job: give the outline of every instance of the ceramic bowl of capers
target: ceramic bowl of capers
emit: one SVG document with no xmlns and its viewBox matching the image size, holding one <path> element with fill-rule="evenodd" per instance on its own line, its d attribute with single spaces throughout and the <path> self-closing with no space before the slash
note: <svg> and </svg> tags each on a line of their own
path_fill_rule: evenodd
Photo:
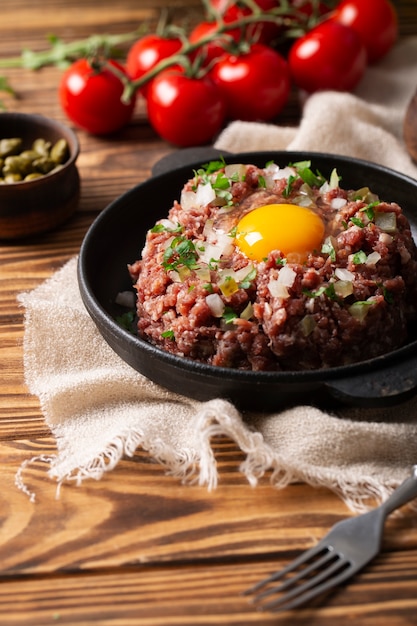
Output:
<svg viewBox="0 0 417 626">
<path fill-rule="evenodd" d="M 70 217 L 78 206 L 80 191 L 80 180 L 76 162 L 79 152 L 79 144 L 76 134 L 67 126 L 55 120 L 40 115 L 4 112 L 0 114 L 0 240 L 16 239 L 33 236 L 55 229 Z"/>
</svg>

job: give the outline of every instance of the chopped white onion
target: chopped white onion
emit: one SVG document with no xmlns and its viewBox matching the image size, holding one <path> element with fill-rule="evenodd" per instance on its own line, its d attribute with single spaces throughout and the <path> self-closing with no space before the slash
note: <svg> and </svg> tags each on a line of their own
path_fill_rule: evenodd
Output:
<svg viewBox="0 0 417 626">
<path fill-rule="evenodd" d="M 383 232 L 379 234 L 379 241 L 384 244 L 386 245 L 390 245 L 392 243 L 393 239 L 393 237 L 387 233 Z"/>
<path fill-rule="evenodd" d="M 248 304 L 242 312 L 240 316 L 243 319 L 248 320 L 252 318 L 254 313 L 253 306 L 253 305 L 250 301 Z"/>
<path fill-rule="evenodd" d="M 331 175 L 329 181 L 329 185 L 331 189 L 335 189 L 339 188 L 339 181 L 340 179 L 336 169 L 334 168 L 331 173 Z"/>
<path fill-rule="evenodd" d="M 181 207 L 185 210 L 189 210 L 196 206 L 197 206 L 197 204 L 196 193 L 192 191 L 187 191 L 183 190 L 181 193 L 180 202 Z"/>
<path fill-rule="evenodd" d="M 204 226 L 202 234 L 205 239 L 209 242 L 210 242 L 214 241 L 215 237 L 215 232 L 213 226 L 213 219 L 207 219 L 204 225 Z"/>
<path fill-rule="evenodd" d="M 408 263 L 411 257 L 411 256 L 408 250 L 404 248 L 401 248 L 399 252 L 400 252 L 400 255 L 402 264 L 404 264 Z"/>
<path fill-rule="evenodd" d="M 306 314 L 300 323 L 302 332 L 305 337 L 306 337 L 311 334 L 311 333 L 314 329 L 316 325 L 316 324 L 315 320 L 313 316 L 309 314 Z"/>
<path fill-rule="evenodd" d="M 366 301 L 358 301 L 352 304 L 348 309 L 350 314 L 356 319 L 361 322 L 364 320 L 368 313 L 370 306 L 374 303 L 370 298 Z"/>
<path fill-rule="evenodd" d="M 240 270 L 224 269 L 219 271 L 219 276 L 221 283 L 228 278 L 233 279 L 236 283 L 240 283 L 252 272 L 254 268 L 252 264 L 246 266 L 239 269 Z"/>
<path fill-rule="evenodd" d="M 347 200 L 345 198 L 337 197 L 336 197 L 331 200 L 331 207 L 336 210 L 340 210 L 342 208 L 347 204 Z"/>
<path fill-rule="evenodd" d="M 179 227 L 178 223 L 175 223 L 168 219 L 162 219 L 160 220 L 159 220 L 158 224 L 162 225 L 166 230 L 175 230 Z"/>
<path fill-rule="evenodd" d="M 234 246 L 233 241 L 229 235 L 225 233 L 217 234 L 217 241 L 209 243 L 202 247 L 200 244 L 196 249 L 199 256 L 200 260 L 208 264 L 213 260 L 219 260 L 223 256 L 228 256 L 232 254 L 234 250 Z"/>
<path fill-rule="evenodd" d="M 268 284 L 268 288 L 271 296 L 279 298 L 286 299 L 290 297 L 290 295 L 288 291 L 287 286 L 280 282 L 276 279 L 271 279 Z"/>
<path fill-rule="evenodd" d="M 351 281 L 355 278 L 355 274 L 347 269 L 345 268 L 340 268 L 340 267 L 335 269 L 335 274 L 338 279 L 346 281 Z"/>
<path fill-rule="evenodd" d="M 385 232 L 390 233 L 396 232 L 397 227 L 396 224 L 396 214 L 393 212 L 377 212 L 375 215 L 375 224 Z"/>
<path fill-rule="evenodd" d="M 199 279 L 204 282 L 210 282 L 211 278 L 210 270 L 208 266 L 209 265 L 202 265 L 204 266 L 198 267 L 195 271 L 195 272 Z"/>
<path fill-rule="evenodd" d="M 202 184 L 200 183 L 197 188 L 196 195 L 196 199 L 198 206 L 205 206 L 211 203 L 216 197 L 215 191 L 210 183 Z"/>
<path fill-rule="evenodd" d="M 223 314 L 225 309 L 225 305 L 219 294 L 214 293 L 206 296 L 205 300 L 211 312 L 214 317 L 221 317 Z"/>
<path fill-rule="evenodd" d="M 381 255 L 376 251 L 373 251 L 373 252 L 369 254 L 366 261 L 366 265 L 374 265 L 381 259 Z"/>
<path fill-rule="evenodd" d="M 293 199 L 294 204 L 307 208 L 310 208 L 315 206 L 313 199 L 308 196 L 307 194 L 303 194 L 298 196 Z"/>
<path fill-rule="evenodd" d="M 349 296 L 353 293 L 353 285 L 351 281 L 339 280 L 334 283 L 334 288 L 336 295 L 340 297 L 345 298 Z"/>
<path fill-rule="evenodd" d="M 134 292 L 130 291 L 123 291 L 118 293 L 115 299 L 116 304 L 130 309 L 134 308 L 136 299 Z"/>
<path fill-rule="evenodd" d="M 284 265 L 279 271 L 278 280 L 277 278 L 278 283 L 287 287 L 292 287 L 295 281 L 297 275 L 295 271 L 290 267 L 288 265 Z"/>
<path fill-rule="evenodd" d="M 225 166 L 225 176 L 230 179 L 243 180 L 246 174 L 247 166 L 240 163 L 234 164 L 229 164 Z"/>
<path fill-rule="evenodd" d="M 274 188 L 275 181 L 288 178 L 295 175 L 295 170 L 290 167 L 280 168 L 277 164 L 273 163 L 267 166 L 264 170 L 264 175 L 266 187 L 268 189 Z"/>
</svg>

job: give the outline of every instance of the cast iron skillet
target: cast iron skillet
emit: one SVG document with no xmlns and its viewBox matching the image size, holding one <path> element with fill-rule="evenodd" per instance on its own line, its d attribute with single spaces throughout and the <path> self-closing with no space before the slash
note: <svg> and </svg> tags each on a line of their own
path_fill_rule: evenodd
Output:
<svg viewBox="0 0 417 626">
<path fill-rule="evenodd" d="M 218 397 L 229 399 L 242 410 L 270 411 L 301 402 L 324 404 L 337 402 L 362 407 L 379 407 L 399 403 L 414 395 L 417 389 L 417 341 L 413 340 L 405 346 L 388 354 L 353 365 L 310 371 L 268 372 L 255 372 L 215 367 L 170 354 L 152 345 L 123 329 L 113 319 L 122 312 L 114 301 L 118 292 L 132 288 L 126 266 L 140 257 L 146 233 L 156 220 L 166 216 L 174 200 L 178 198 L 185 181 L 193 176 L 193 170 L 213 157 L 213 151 L 208 151 L 199 161 L 169 169 L 169 163 L 162 164 L 154 176 L 126 193 L 107 207 L 97 218 L 88 231 L 80 249 L 78 269 L 79 287 L 84 304 L 103 337 L 119 356 L 131 366 L 153 381 L 172 391 L 199 400 L 206 400 Z M 271 159 L 281 166 L 310 158 L 313 167 L 327 177 L 335 166 L 342 179 L 342 186 L 355 189 L 367 186 L 384 200 L 398 202 L 411 222 L 414 238 L 417 234 L 417 181 L 386 168 L 363 161 L 321 153 L 287 152 L 257 152 L 235 155 L 224 155 L 226 162 L 253 163 L 262 167 Z M 184 159 L 188 162 L 193 155 L 185 151 Z M 180 151 L 173 156 L 178 161 L 182 156 Z"/>
</svg>

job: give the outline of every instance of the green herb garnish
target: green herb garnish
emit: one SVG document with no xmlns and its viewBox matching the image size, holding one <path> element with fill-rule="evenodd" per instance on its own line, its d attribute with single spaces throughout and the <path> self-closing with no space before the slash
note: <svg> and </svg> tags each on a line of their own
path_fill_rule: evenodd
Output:
<svg viewBox="0 0 417 626">
<path fill-rule="evenodd" d="M 116 317 L 115 320 L 121 327 L 130 332 L 133 332 L 132 327 L 133 329 L 133 324 L 135 317 L 136 312 L 134 310 L 123 313 L 122 315 Z"/>
<path fill-rule="evenodd" d="M 226 307 L 223 313 L 222 317 L 226 323 L 231 323 L 238 317 L 234 310 L 229 307 Z"/>
<path fill-rule="evenodd" d="M 291 194 L 294 182 L 297 180 L 297 177 L 293 175 L 290 175 L 288 178 L 286 186 L 283 191 L 283 195 L 286 199 Z"/>
<path fill-rule="evenodd" d="M 323 285 L 318 289 L 314 291 L 310 291 L 305 289 L 301 292 L 306 296 L 314 298 L 318 297 L 324 294 L 328 297 L 333 300 L 337 299 L 337 295 L 335 291 L 334 283 L 330 283 L 327 285 Z"/>
<path fill-rule="evenodd" d="M 162 266 L 167 270 L 177 270 L 181 265 L 191 270 L 198 269 L 197 261 L 198 257 L 195 246 L 193 242 L 184 237 L 178 236 L 173 239 L 169 246 L 165 249 Z"/>
<path fill-rule="evenodd" d="M 326 254 L 328 254 L 332 262 L 336 261 L 336 251 L 330 238 L 327 238 L 323 244 L 321 249 L 321 253 Z"/>
<path fill-rule="evenodd" d="M 350 220 L 354 225 L 360 228 L 364 228 L 365 226 L 365 225 L 360 218 L 352 217 L 351 216 Z"/>
<path fill-rule="evenodd" d="M 174 228 L 170 228 L 164 225 L 159 223 L 160 224 L 155 224 L 155 225 L 150 231 L 150 232 L 155 233 L 164 232 L 175 233 L 179 233 L 183 231 L 183 227 L 179 224 Z"/>
<path fill-rule="evenodd" d="M 245 289 L 249 289 L 252 285 L 253 280 L 256 278 L 257 272 L 256 268 L 254 267 L 245 277 L 239 284 L 239 288 Z"/>
<path fill-rule="evenodd" d="M 365 252 L 361 250 L 353 254 L 352 258 L 352 262 L 356 265 L 362 264 L 366 262 L 367 258 L 367 256 Z"/>
</svg>

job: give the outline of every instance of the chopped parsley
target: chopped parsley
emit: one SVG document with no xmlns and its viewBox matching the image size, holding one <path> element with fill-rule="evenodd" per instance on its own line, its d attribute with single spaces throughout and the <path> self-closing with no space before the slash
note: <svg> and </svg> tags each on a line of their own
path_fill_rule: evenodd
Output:
<svg viewBox="0 0 417 626">
<path fill-rule="evenodd" d="M 282 193 L 285 198 L 289 197 L 292 191 L 294 182 L 297 180 L 297 177 L 293 175 L 290 175 L 287 180 L 287 184 Z"/>
<path fill-rule="evenodd" d="M 171 228 L 160 223 L 157 223 L 150 231 L 150 232 L 155 233 L 164 232 L 175 233 L 179 233 L 183 231 L 183 227 L 179 223 L 175 228 Z"/>
<path fill-rule="evenodd" d="M 222 317 L 226 323 L 231 323 L 238 317 L 235 311 L 229 307 L 225 307 Z"/>
<path fill-rule="evenodd" d="M 331 238 L 327 238 L 323 244 L 321 250 L 322 254 L 328 254 L 332 262 L 336 261 L 336 251 L 333 244 L 331 240 Z"/>
<path fill-rule="evenodd" d="M 165 249 L 162 266 L 167 270 L 177 270 L 179 267 L 183 266 L 191 270 L 197 269 L 199 267 L 197 264 L 198 257 L 194 243 L 185 237 L 177 236 L 171 242 L 169 246 Z"/>
<path fill-rule="evenodd" d="M 335 291 L 334 283 L 330 283 L 327 285 L 323 285 L 315 291 L 310 291 L 303 288 L 303 294 L 309 297 L 314 298 L 318 297 L 324 294 L 329 298 L 333 300 L 337 299 L 337 295 Z"/>
<path fill-rule="evenodd" d="M 258 179 L 258 186 L 262 188 L 266 188 L 266 181 L 264 176 L 259 176 Z"/>
<path fill-rule="evenodd" d="M 121 327 L 130 332 L 132 332 L 133 324 L 135 317 L 136 312 L 133 310 L 130 311 L 126 312 L 121 315 L 116 317 L 115 320 Z"/>
<path fill-rule="evenodd" d="M 360 228 L 364 228 L 365 226 L 365 225 L 360 218 L 355 217 L 351 217 L 350 220 L 354 225 Z"/>
<path fill-rule="evenodd" d="M 356 265 L 362 264 L 366 262 L 367 258 L 367 256 L 365 252 L 361 250 L 353 254 L 352 258 L 352 262 Z"/>
<path fill-rule="evenodd" d="M 317 170 L 315 174 L 311 168 L 311 161 L 307 160 L 294 163 L 291 166 L 295 168 L 298 175 L 305 183 L 311 187 L 321 187 L 326 181 L 325 177 Z"/>
<path fill-rule="evenodd" d="M 374 220 L 375 214 L 375 210 L 374 212 L 375 207 L 379 205 L 381 201 L 375 201 L 370 203 L 366 206 L 360 209 L 361 212 L 365 212 L 365 213 L 370 221 Z"/>
<path fill-rule="evenodd" d="M 256 278 L 257 272 L 256 268 L 254 266 L 253 268 L 245 277 L 239 284 L 239 287 L 243 289 L 249 289 L 252 285 L 253 280 Z"/>
<path fill-rule="evenodd" d="M 161 333 L 161 337 L 164 338 L 171 339 L 169 340 L 175 341 L 175 335 L 173 330 L 166 330 Z"/>
<path fill-rule="evenodd" d="M 195 172 L 195 176 L 200 176 L 204 178 L 217 171 L 221 169 L 226 165 L 225 161 L 223 157 L 219 158 L 221 159 L 211 161 L 205 164 Z"/>
</svg>

